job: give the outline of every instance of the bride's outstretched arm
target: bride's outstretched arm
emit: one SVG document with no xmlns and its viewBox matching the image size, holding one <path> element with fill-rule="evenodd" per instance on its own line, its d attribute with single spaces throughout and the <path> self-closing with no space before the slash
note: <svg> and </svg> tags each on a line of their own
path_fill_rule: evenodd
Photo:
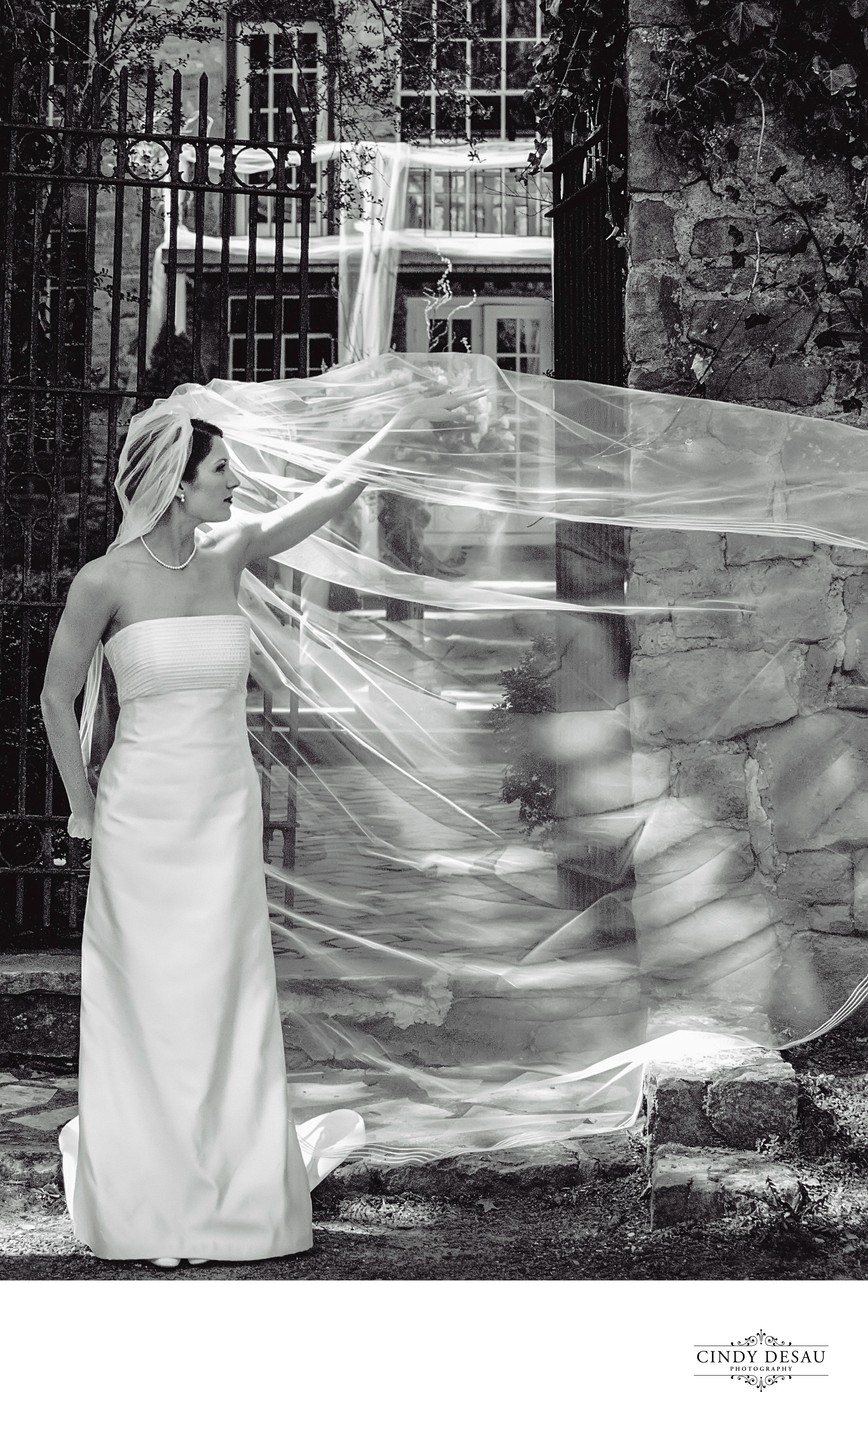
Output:
<svg viewBox="0 0 868 1437">
<path fill-rule="evenodd" d="M 71 812 L 70 831 L 81 837 L 89 837 L 92 830 L 94 799 L 84 767 L 74 701 L 83 688 L 92 656 L 112 614 L 113 603 L 98 569 L 105 561 L 97 560 L 83 568 L 73 581 L 50 651 L 41 697 L 41 708 L 51 750 L 69 800 Z"/>
<path fill-rule="evenodd" d="M 245 564 L 281 553 L 299 543 L 346 509 L 362 492 L 370 479 L 359 477 L 358 470 L 378 452 L 395 430 L 405 432 L 419 421 L 446 417 L 454 410 L 465 406 L 475 395 L 466 393 L 419 398 L 404 406 L 365 443 L 351 453 L 306 492 L 288 504 L 263 515 L 245 516 L 233 535 L 241 561 Z"/>
</svg>

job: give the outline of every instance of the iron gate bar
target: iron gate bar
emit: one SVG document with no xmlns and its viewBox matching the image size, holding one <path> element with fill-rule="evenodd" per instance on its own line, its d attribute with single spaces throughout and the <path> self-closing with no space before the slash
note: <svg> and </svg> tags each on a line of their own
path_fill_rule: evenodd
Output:
<svg viewBox="0 0 868 1437">
<path fill-rule="evenodd" d="M 626 155 L 626 112 L 620 87 L 615 87 L 605 122 L 589 121 L 582 140 L 566 147 L 563 135 L 555 135 L 556 153 L 548 168 L 554 179 L 555 201 L 551 209 L 554 245 L 554 376 L 617 386 L 624 384 L 624 257 L 609 210 L 626 211 L 626 191 L 607 173 L 609 159 Z M 593 658 L 582 647 L 582 621 L 557 620 L 562 652 L 570 660 L 561 665 L 559 707 L 566 711 L 613 707 L 625 697 L 629 657 L 625 621 L 616 615 L 597 615 L 592 621 L 595 637 Z M 556 594 L 567 602 L 621 601 L 627 560 L 623 532 L 615 527 L 562 521 L 556 522 Z M 630 881 L 629 853 L 609 850 L 576 837 L 575 828 L 559 864 L 560 901 L 566 906 L 583 910 Z M 566 804 L 565 819 L 578 818 L 581 833 L 581 803 L 570 799 L 578 774 L 559 765 L 557 783 L 559 801 Z M 626 911 L 603 925 L 610 941 L 621 942 L 630 926 Z"/>
<path fill-rule="evenodd" d="M 166 271 L 165 358 L 166 383 L 173 376 L 176 341 L 177 271 L 177 232 L 179 215 L 180 145 L 178 134 L 172 133 L 167 152 L 169 179 L 169 236 L 168 251 L 165 262 Z M 176 71 L 173 77 L 172 101 L 173 132 L 177 130 L 181 112 L 181 75 Z"/>
<path fill-rule="evenodd" d="M 201 293 L 203 274 L 205 203 L 204 183 L 207 179 L 208 171 L 207 125 L 208 117 L 208 77 L 204 72 L 200 77 L 198 92 L 198 142 L 194 146 L 194 171 L 193 180 L 197 187 L 194 193 L 194 232 L 195 236 L 193 278 L 193 291 L 196 296 Z M 202 313 L 200 305 L 193 303 L 191 335 L 192 357 L 192 372 L 195 379 L 199 378 L 201 369 Z"/>
<path fill-rule="evenodd" d="M 142 186 L 141 197 L 142 206 L 139 275 L 139 295 L 148 294 L 150 278 L 150 241 L 151 207 L 153 186 L 147 183 Z M 147 365 L 147 327 L 139 324 L 137 332 L 136 359 L 136 387 L 139 392 L 143 386 Z M 155 104 L 156 74 L 149 70 L 146 79 L 145 104 L 145 131 L 153 130 Z M 140 407 L 137 400 L 136 409 Z"/>
<path fill-rule="evenodd" d="M 293 200 L 302 264 L 309 263 L 309 227 L 314 175 L 310 137 L 297 97 L 287 90 L 278 109 L 276 134 L 266 144 L 275 164 L 260 188 L 235 169 L 235 155 L 252 140 L 238 140 L 234 106 L 229 107 L 222 135 L 208 136 L 208 79 L 200 77 L 197 133 L 188 135 L 183 125 L 180 76 L 173 76 L 170 117 L 159 131 L 156 124 L 156 76 L 144 76 L 142 123 L 132 121 L 130 76 L 120 72 L 108 119 L 94 86 L 86 93 L 78 71 L 69 66 L 54 123 L 47 120 L 48 78 L 19 56 L 10 56 L 0 118 L 0 180 L 6 212 L 1 224 L 7 262 L 0 283 L 0 443 L 8 461 L 0 477 L 0 623 L 4 640 L 0 700 L 3 742 L 8 759 L 0 820 L 1 944 L 73 938 L 80 926 L 86 877 L 85 844 L 67 838 L 65 805 L 46 749 L 36 696 L 68 579 L 90 556 L 103 551 L 114 534 L 115 512 L 112 484 L 122 421 L 155 398 L 148 362 L 172 389 L 181 340 L 175 336 L 176 286 L 182 281 L 191 288 L 188 315 L 194 378 L 202 376 L 206 340 L 224 375 L 229 355 L 228 307 L 233 269 L 229 247 L 237 205 L 254 206 L 248 236 L 247 304 L 250 318 L 268 266 L 275 327 L 269 348 L 273 376 L 283 365 L 283 292 L 298 305 L 299 373 L 306 373 L 310 286 L 306 272 L 287 290 L 284 207 Z M 154 212 L 167 219 L 164 265 L 167 283 L 164 345 L 149 356 L 147 338 Z M 284 859 L 292 856 L 295 814 L 291 779 L 284 818 L 265 808 L 266 838 L 282 833 Z M 218 275 L 205 261 L 208 195 L 219 209 L 221 248 Z M 259 193 L 274 206 L 274 258 L 259 254 Z M 182 221 L 194 229 L 192 273 L 181 271 L 177 229 Z M 136 145 L 165 158 L 165 167 L 135 166 Z M 218 147 L 224 162 L 213 182 L 208 167 L 210 145 Z M 250 345 L 245 367 L 268 368 Z M 25 96 L 40 102 L 36 116 L 25 112 Z M 269 701 L 263 704 L 265 728 L 272 728 Z M 98 271 L 112 266 L 108 285 Z"/>
<path fill-rule="evenodd" d="M 236 24 L 234 16 L 230 13 L 227 17 L 226 72 L 226 100 L 224 120 L 224 128 L 228 147 L 230 139 L 234 147 L 236 134 L 237 73 L 236 68 Z M 220 207 L 220 227 L 221 239 L 220 262 L 220 296 L 229 294 L 230 274 L 230 238 L 232 231 L 232 216 L 226 194 L 221 192 Z M 228 367 L 229 345 L 228 324 L 218 324 L 218 361 L 219 373 L 225 377 Z M 225 159 L 222 179 L 226 177 Z"/>
</svg>

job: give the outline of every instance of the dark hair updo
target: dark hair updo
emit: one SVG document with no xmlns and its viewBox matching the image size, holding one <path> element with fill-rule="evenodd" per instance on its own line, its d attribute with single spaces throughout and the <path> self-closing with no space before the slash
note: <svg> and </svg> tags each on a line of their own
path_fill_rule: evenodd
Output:
<svg viewBox="0 0 868 1437">
<path fill-rule="evenodd" d="M 190 455 L 179 482 L 184 483 L 190 483 L 194 482 L 199 465 L 210 452 L 214 437 L 223 438 L 223 432 L 219 427 L 207 421 L 197 418 L 191 418 L 192 440 Z"/>
</svg>

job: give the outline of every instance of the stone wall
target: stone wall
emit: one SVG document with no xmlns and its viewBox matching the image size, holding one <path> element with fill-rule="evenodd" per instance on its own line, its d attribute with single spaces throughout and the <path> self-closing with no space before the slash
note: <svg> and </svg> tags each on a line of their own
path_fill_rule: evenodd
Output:
<svg viewBox="0 0 868 1437">
<path fill-rule="evenodd" d="M 825 991 L 841 1002 L 868 969 L 868 556 L 804 542 L 728 535 L 636 531 L 630 536 L 630 599 L 671 605 L 672 613 L 632 624 L 631 700 L 636 723 L 636 792 L 653 805 L 636 852 L 636 915 L 646 968 L 670 974 L 679 962 L 704 957 L 714 993 L 726 1007 L 768 1011 L 776 1028 L 804 1029 L 818 1010 L 817 974 L 822 968 Z M 726 162 L 702 168 L 678 135 L 664 133 L 647 119 L 647 104 L 660 86 L 655 52 L 667 25 L 685 23 L 676 0 L 633 0 L 628 55 L 630 134 L 626 336 L 630 386 L 687 393 L 860 422 L 859 338 L 825 282 L 819 255 L 804 240 L 805 226 L 771 179 L 785 165 L 788 199 L 812 202 L 812 224 L 821 243 L 859 240 L 855 200 L 846 172 L 832 164 L 819 170 L 799 154 L 798 139 L 772 115 L 747 117 L 729 138 Z M 755 612 L 703 615 L 677 612 L 676 606 L 699 596 L 752 597 Z M 823 344 L 829 328 L 846 332 L 838 348 Z"/>
</svg>

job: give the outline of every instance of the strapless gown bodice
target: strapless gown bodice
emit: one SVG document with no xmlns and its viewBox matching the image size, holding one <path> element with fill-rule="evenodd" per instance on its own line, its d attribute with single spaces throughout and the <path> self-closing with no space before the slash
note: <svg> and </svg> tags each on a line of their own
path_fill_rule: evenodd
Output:
<svg viewBox="0 0 868 1437">
<path fill-rule="evenodd" d="M 162 695 L 175 691 L 214 689 L 245 690 L 249 664 L 249 622 L 243 615 L 214 614 L 141 620 L 124 627 L 106 642 L 105 652 L 113 672 L 121 705 L 137 699 Z"/>
</svg>

